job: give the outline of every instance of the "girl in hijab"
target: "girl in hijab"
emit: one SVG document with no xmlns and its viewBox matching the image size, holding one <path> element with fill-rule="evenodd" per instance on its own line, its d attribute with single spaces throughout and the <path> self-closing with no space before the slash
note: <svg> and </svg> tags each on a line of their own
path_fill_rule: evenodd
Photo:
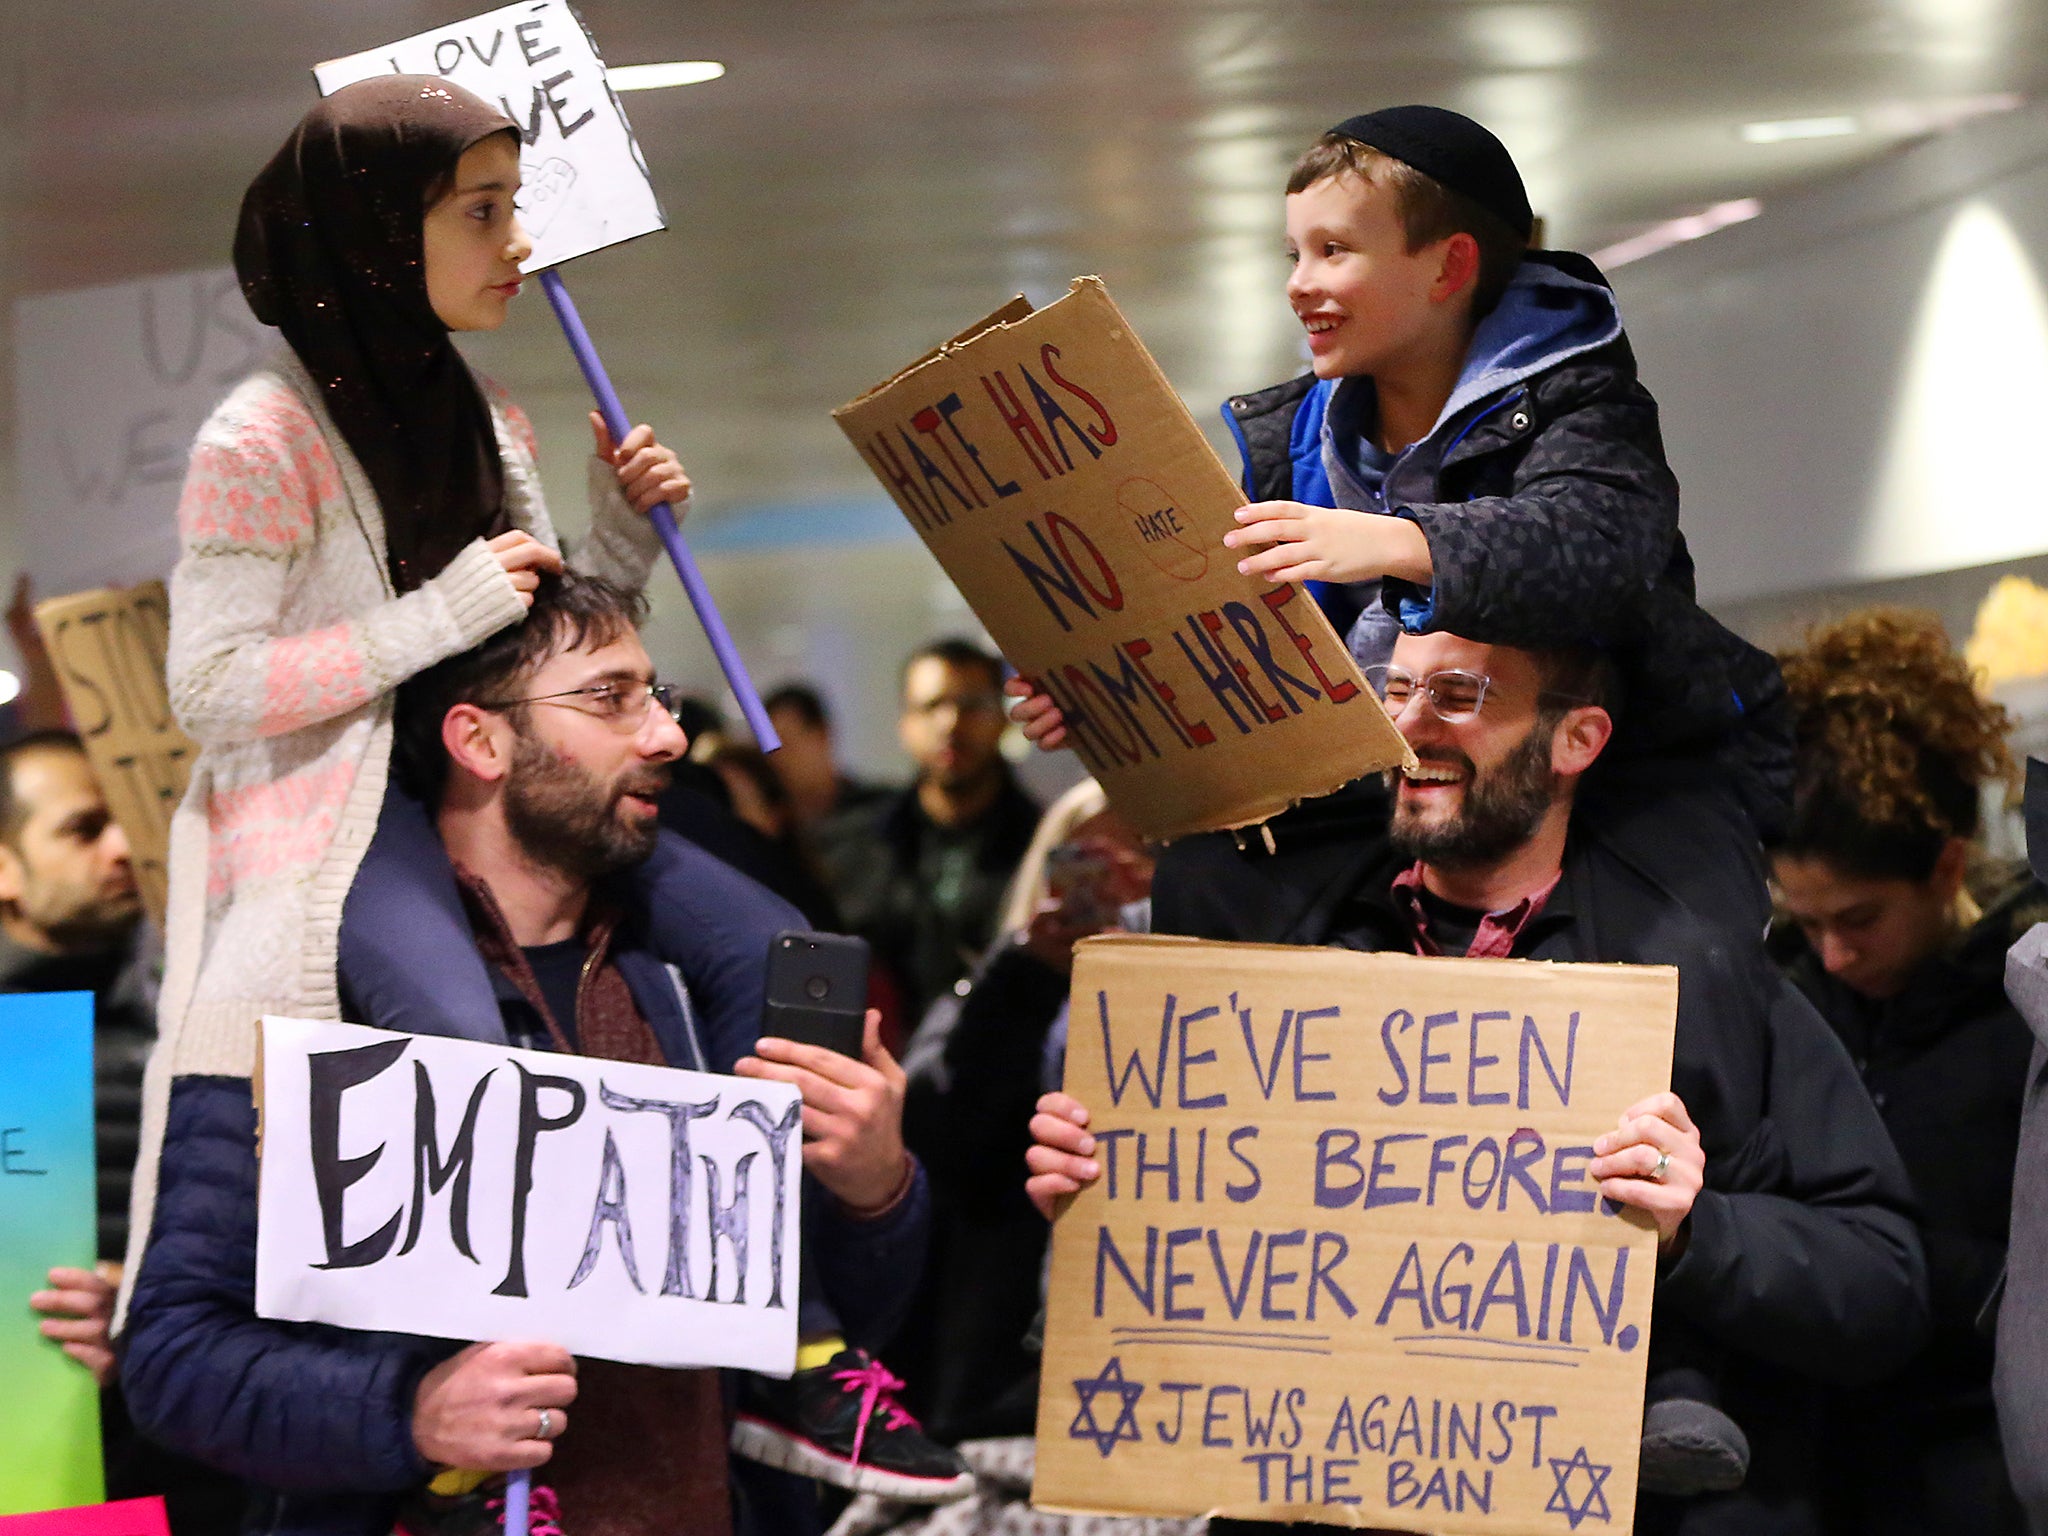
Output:
<svg viewBox="0 0 2048 1536">
<path fill-rule="evenodd" d="M 230 394 L 199 433 L 178 513 L 182 552 L 173 577 L 167 677 L 174 712 L 201 749 L 170 834 L 167 965 L 135 1187 L 131 1260 L 145 1254 L 166 1119 L 177 1136 L 176 1085 L 249 1079 L 262 1014 L 337 1019 L 336 946 L 342 908 L 385 797 L 396 686 L 523 617 L 541 575 L 563 566 L 537 477 L 532 429 L 522 413 L 469 372 L 449 333 L 501 325 L 531 246 L 513 210 L 519 177 L 517 128 L 506 116 L 462 89 L 427 77 L 389 76 L 344 88 L 311 110 L 245 196 L 233 255 L 254 314 L 280 331 L 288 347 Z M 615 447 L 597 424 L 590 534 L 569 563 L 637 590 L 660 546 L 642 513 L 660 499 L 682 506 L 690 482 L 645 425 Z"/>
</svg>

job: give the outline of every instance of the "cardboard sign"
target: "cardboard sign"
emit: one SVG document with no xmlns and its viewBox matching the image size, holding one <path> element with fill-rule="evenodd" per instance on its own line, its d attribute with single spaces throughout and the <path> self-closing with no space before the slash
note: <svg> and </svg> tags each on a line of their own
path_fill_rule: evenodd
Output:
<svg viewBox="0 0 2048 1536">
<path fill-rule="evenodd" d="M 1245 498 L 1098 279 L 1077 279 L 1068 296 L 1036 314 L 1021 297 L 833 415 L 918 531 L 1009 661 L 1060 703 L 1072 744 L 1123 816 L 1145 837 L 1161 838 L 1264 820 L 1294 802 L 1407 759 L 1406 750 L 1331 627 L 1304 590 L 1242 575 L 1221 540 Z"/>
<path fill-rule="evenodd" d="M 48 1271 L 55 1266 L 91 1269 L 98 1255 L 92 1004 L 90 993 L 0 995 L 0 1319 L 0 1504 L 0 1515 L 43 1510 L 104 1500 L 97 1384 L 88 1370 L 42 1336 L 26 1298 L 47 1286 Z"/>
<path fill-rule="evenodd" d="M 385 72 L 443 78 L 500 107 L 520 127 L 523 186 L 515 202 L 535 249 L 524 270 L 537 271 L 665 227 L 649 173 L 622 107 L 607 81 L 594 41 L 567 0 L 526 0 L 385 46 L 318 65 L 313 72 L 322 94 Z"/>
<path fill-rule="evenodd" d="M 158 1496 L 0 1518 L 0 1536 L 170 1536 L 164 1500 Z"/>
<path fill-rule="evenodd" d="M 1090 1108 L 1103 1174 L 1056 1221 L 1034 1498 L 1043 1507 L 1124 1514 L 1231 1515 L 1442 1533 L 1628 1531 L 1632 1518 L 1656 1249 L 1648 1218 L 1606 1209 L 1586 1173 L 1591 1143 L 1635 1101 L 1668 1086 L 1678 981 L 1673 969 L 1438 959 L 1151 938 L 1089 939 L 1076 952 L 1065 1086 Z"/>
<path fill-rule="evenodd" d="M 177 560 L 176 506 L 194 436 L 220 399 L 276 346 L 276 336 L 250 315 L 231 268 L 213 268 L 77 290 L 28 296 L 17 300 L 15 361 L 17 480 L 22 563 L 47 593 L 162 577 Z"/>
<path fill-rule="evenodd" d="M 335 1024 L 264 1018 L 257 1312 L 262 1316 L 461 1339 L 547 1339 L 584 1355 L 657 1366 L 729 1366 L 787 1377 L 795 1364 L 799 1247 L 800 1095 L 788 1085 Z"/>
<path fill-rule="evenodd" d="M 161 581 L 126 589 L 80 592 L 38 603 L 35 615 L 71 713 L 110 810 L 129 840 L 133 867 L 147 909 L 161 925 L 167 898 L 167 854 L 171 818 L 183 795 L 197 749 L 172 716 L 165 681 L 169 599 Z"/>
</svg>

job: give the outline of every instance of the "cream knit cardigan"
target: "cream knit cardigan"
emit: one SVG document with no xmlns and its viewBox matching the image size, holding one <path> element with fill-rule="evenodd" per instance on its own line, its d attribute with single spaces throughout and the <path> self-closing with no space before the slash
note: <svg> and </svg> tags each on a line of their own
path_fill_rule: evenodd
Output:
<svg viewBox="0 0 2048 1536">
<path fill-rule="evenodd" d="M 166 961 L 157 1047 L 149 1064 L 133 1199 L 130 1276 L 146 1244 L 171 1081 L 185 1075 L 252 1076 L 261 1015 L 338 1019 L 336 948 L 343 904 L 380 815 L 391 757 L 393 690 L 407 678 L 522 619 L 526 610 L 510 579 L 479 539 L 417 590 L 396 596 L 387 573 L 383 516 L 369 482 L 297 358 L 288 353 L 235 388 L 198 434 L 178 512 L 182 554 L 172 577 L 167 680 L 174 713 L 201 749 L 170 831 Z M 627 505 L 609 465 L 591 458 L 592 534 L 569 558 L 578 569 L 639 589 L 660 547 L 652 527 Z M 557 541 L 540 492 L 530 422 L 488 386 L 511 524 L 552 545 Z"/>
</svg>

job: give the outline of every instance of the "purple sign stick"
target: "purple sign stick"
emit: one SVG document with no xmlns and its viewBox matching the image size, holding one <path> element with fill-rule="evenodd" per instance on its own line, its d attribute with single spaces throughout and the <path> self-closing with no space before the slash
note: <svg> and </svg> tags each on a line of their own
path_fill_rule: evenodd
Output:
<svg viewBox="0 0 2048 1536">
<path fill-rule="evenodd" d="M 669 505 L 663 502 L 648 514 L 672 561 L 744 717 L 762 752 L 778 751 L 780 741 L 691 552 L 684 541 Z M 614 442 L 622 442 L 630 426 L 629 418 L 557 269 L 541 271 L 538 279 L 564 332 Z"/>
<path fill-rule="evenodd" d="M 517 1469 L 507 1475 L 503 1529 L 510 1536 L 528 1536 L 531 1474 L 529 1469 Z"/>
</svg>

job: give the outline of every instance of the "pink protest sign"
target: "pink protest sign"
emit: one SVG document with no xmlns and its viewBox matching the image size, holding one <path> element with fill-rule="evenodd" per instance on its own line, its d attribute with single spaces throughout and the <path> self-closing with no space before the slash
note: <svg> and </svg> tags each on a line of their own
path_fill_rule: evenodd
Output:
<svg viewBox="0 0 2048 1536">
<path fill-rule="evenodd" d="M 59 1510 L 0 1517 L 0 1536 L 170 1536 L 163 1498 L 151 1497 Z"/>
</svg>

